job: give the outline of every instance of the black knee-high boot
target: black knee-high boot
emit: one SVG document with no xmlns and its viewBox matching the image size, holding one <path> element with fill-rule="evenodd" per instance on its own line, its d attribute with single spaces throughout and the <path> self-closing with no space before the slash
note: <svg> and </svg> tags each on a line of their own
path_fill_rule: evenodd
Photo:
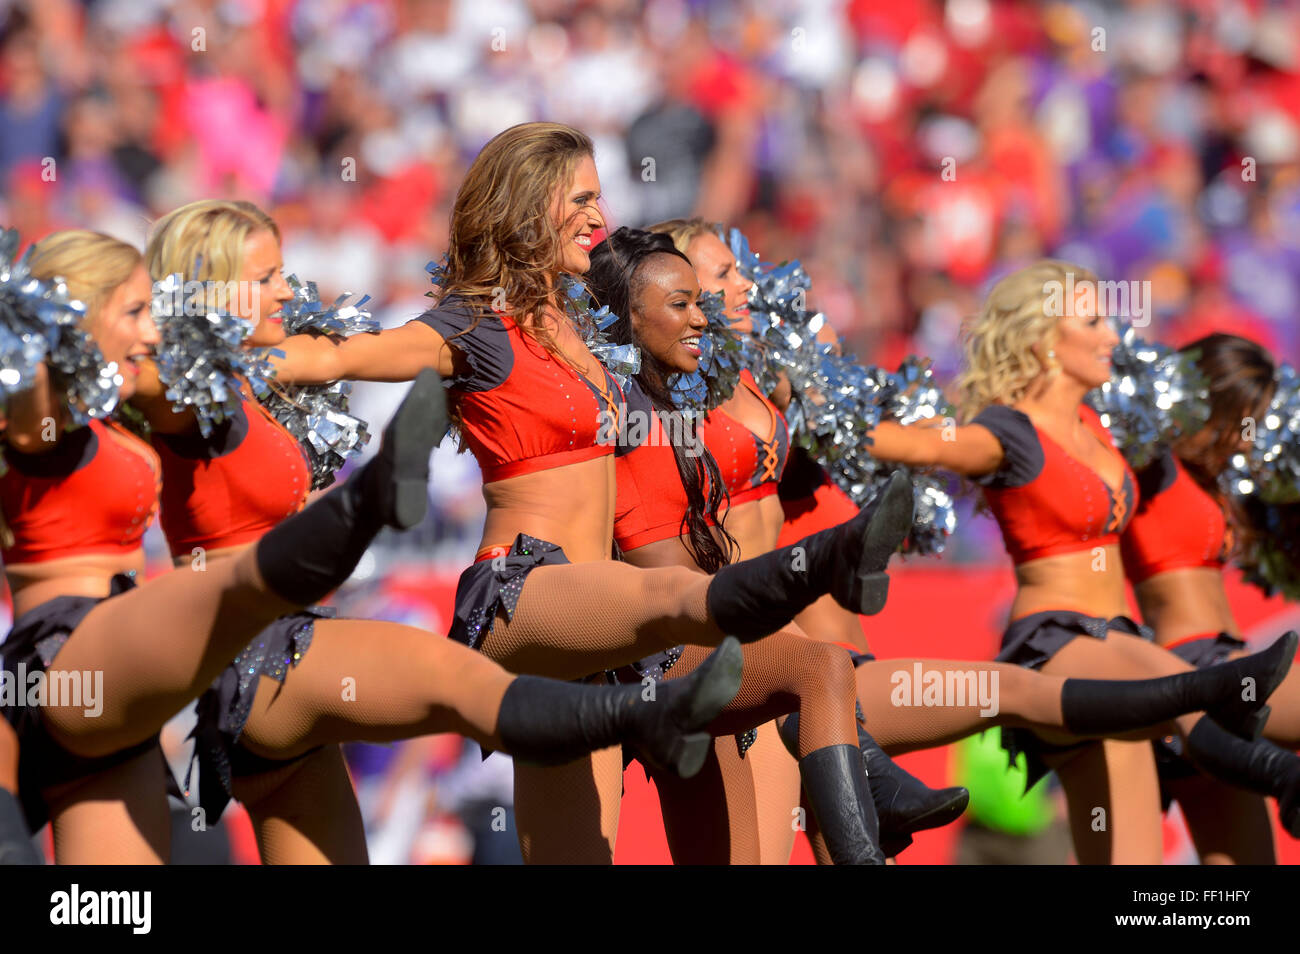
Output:
<svg viewBox="0 0 1300 954">
<path fill-rule="evenodd" d="M 971 794 L 965 787 L 953 786 L 938 790 L 931 788 L 896 764 L 864 729 L 859 727 L 859 747 L 863 755 L 870 788 L 880 822 L 881 846 L 888 857 L 895 857 L 912 843 L 912 836 L 915 832 L 944 826 L 957 819 L 965 810 Z"/>
<path fill-rule="evenodd" d="M 934 790 L 899 766 L 888 756 L 869 733 L 858 725 L 858 740 L 869 788 L 879 822 L 880 846 L 886 857 L 895 857 L 910 845 L 915 832 L 943 826 L 952 822 L 963 813 L 969 802 L 969 792 L 966 788 L 957 786 Z M 789 714 L 779 728 L 780 735 L 790 753 L 798 759 L 798 734 L 799 716 L 798 712 Z"/>
<path fill-rule="evenodd" d="M 1141 680 L 1112 680 L 1066 679 L 1061 698 L 1064 726 L 1074 734 L 1086 736 L 1119 732 L 1155 725 L 1185 713 L 1205 711 L 1227 729 L 1249 740 L 1257 737 L 1269 715 L 1265 701 L 1286 676 L 1297 649 L 1297 634 L 1292 630 L 1259 653 L 1193 671 L 1165 677 Z"/>
<path fill-rule="evenodd" d="M 834 865 L 884 865 L 885 857 L 879 846 L 879 822 L 864 768 L 862 754 L 855 744 L 839 744 L 816 749 L 800 760 L 799 765 L 803 788 Z"/>
<path fill-rule="evenodd" d="M 1186 757 L 1205 773 L 1225 782 L 1256 793 L 1274 797 L 1278 800 L 1282 825 L 1292 837 L 1300 837 L 1300 760 L 1295 753 L 1281 748 L 1266 740 L 1246 742 L 1227 732 L 1208 716 L 1200 719 L 1186 738 Z"/>
<path fill-rule="evenodd" d="M 336 488 L 265 534 L 257 543 L 256 556 L 260 573 L 271 590 L 285 600 L 307 606 L 326 596 L 348 578 L 372 541 L 385 525 L 407 530 L 421 521 L 427 508 L 430 455 L 447 431 L 448 419 L 441 381 L 435 370 L 422 371 L 385 429 L 380 451 L 341 487 Z"/>
<path fill-rule="evenodd" d="M 22 811 L 15 796 L 6 789 L 0 788 L 0 865 L 41 865 L 42 861 L 31 840 L 31 836 L 27 830 Z"/>
<path fill-rule="evenodd" d="M 757 639 L 776 631 L 819 597 L 829 592 L 848 610 L 871 615 L 883 609 L 889 582 L 884 571 L 892 554 L 903 543 L 912 524 L 914 506 L 911 482 L 897 471 L 878 499 L 865 506 L 854 520 L 812 535 L 792 545 L 722 568 L 712 578 L 707 595 L 708 612 L 719 628 L 746 641 Z"/>
<path fill-rule="evenodd" d="M 648 698 L 642 685 L 594 687 L 529 676 L 518 676 L 504 694 L 497 720 L 497 732 L 507 753 L 520 760 L 542 765 L 562 765 L 589 753 L 622 743 L 634 746 L 653 766 L 689 778 L 700 771 L 713 740 L 705 729 L 737 694 L 741 684 L 743 655 L 739 642 L 729 636 L 689 676 L 656 683 L 653 696 Z"/>
</svg>

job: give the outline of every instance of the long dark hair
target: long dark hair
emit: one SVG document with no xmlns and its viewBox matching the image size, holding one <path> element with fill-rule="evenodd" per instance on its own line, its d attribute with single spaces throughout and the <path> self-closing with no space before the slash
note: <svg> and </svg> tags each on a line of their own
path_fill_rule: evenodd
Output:
<svg viewBox="0 0 1300 954">
<path fill-rule="evenodd" d="M 1175 450 L 1191 477 L 1204 489 L 1224 505 L 1234 526 L 1239 546 L 1249 546 L 1252 534 L 1250 520 L 1219 490 L 1218 479 L 1228 460 L 1237 451 L 1246 417 L 1255 418 L 1264 412 L 1273 396 L 1275 365 L 1267 350 L 1252 340 L 1226 333 L 1213 333 L 1190 343 L 1179 350 L 1185 353 L 1197 351 L 1196 364 L 1208 380 L 1211 415 L 1205 427 L 1217 437 L 1196 454 L 1185 445 Z"/>
<path fill-rule="evenodd" d="M 662 254 L 675 256 L 693 268 L 687 256 L 675 248 L 669 236 L 623 227 L 610 234 L 591 254 L 591 266 L 585 278 L 587 287 L 598 304 L 607 306 L 619 319 L 609 329 L 610 338 L 617 343 L 640 345 L 635 335 L 632 318 L 632 300 L 637 271 L 651 255 Z M 689 503 L 680 530 L 697 565 L 710 574 L 729 563 L 739 548 L 736 542 L 722 525 L 717 512 L 728 497 L 717 463 L 706 447 L 701 446 L 702 454 L 693 457 L 675 439 L 672 447 L 679 475 Z M 667 381 L 672 372 L 643 348 L 641 369 L 635 378 L 660 415 L 680 413 L 673 402 Z M 709 519 L 717 526 L 717 537 L 711 529 Z M 664 427 L 670 435 L 679 429 Z"/>
</svg>

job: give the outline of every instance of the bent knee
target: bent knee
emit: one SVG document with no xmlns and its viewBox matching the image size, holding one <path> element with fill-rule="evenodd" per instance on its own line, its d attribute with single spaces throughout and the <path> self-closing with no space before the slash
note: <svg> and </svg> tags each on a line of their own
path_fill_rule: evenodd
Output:
<svg viewBox="0 0 1300 954">
<path fill-rule="evenodd" d="M 138 732 L 132 732 L 129 727 L 107 724 L 78 706 L 44 706 L 41 710 L 42 720 L 47 732 L 56 744 L 71 754 L 81 758 L 103 758 L 144 741 Z"/>
<path fill-rule="evenodd" d="M 848 652 L 837 646 L 807 638 L 802 640 L 806 645 L 800 647 L 801 663 L 798 668 L 802 688 L 810 688 L 834 697 L 852 701 L 857 699 L 856 669 Z"/>
</svg>

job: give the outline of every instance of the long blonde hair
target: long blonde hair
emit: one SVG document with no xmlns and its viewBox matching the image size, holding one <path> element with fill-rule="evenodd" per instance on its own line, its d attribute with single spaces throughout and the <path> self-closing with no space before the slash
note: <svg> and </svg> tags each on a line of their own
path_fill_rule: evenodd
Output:
<svg viewBox="0 0 1300 954">
<path fill-rule="evenodd" d="M 125 282 L 142 262 L 142 254 L 134 246 L 99 232 L 87 230 L 66 230 L 53 233 L 35 244 L 29 264 L 33 277 L 47 281 L 59 277 L 66 283 L 70 296 L 86 304 L 86 324 L 90 326 L 107 300 L 117 288 Z"/>
<path fill-rule="evenodd" d="M 706 234 L 712 234 L 726 244 L 725 231 L 722 224 L 709 221 L 697 216 L 689 219 L 678 218 L 647 226 L 646 231 L 669 235 L 678 251 L 689 256 L 688 247 L 697 238 Z"/>
<path fill-rule="evenodd" d="M 156 222 L 151 232 L 145 254 L 151 276 L 155 281 L 177 272 L 189 281 L 233 282 L 240 279 L 245 243 L 252 233 L 269 230 L 280 241 L 280 231 L 272 218 L 251 202 L 227 200 L 200 200 L 175 209 Z"/>
<path fill-rule="evenodd" d="M 140 251 L 133 246 L 105 234 L 88 230 L 63 230 L 52 234 L 34 244 L 29 262 L 31 276 L 43 281 L 59 278 L 66 284 L 70 296 L 86 305 L 84 327 L 91 332 L 101 309 L 117 288 L 127 281 L 143 260 Z M 15 538 L 3 514 L 0 510 L 0 546 L 12 546 Z"/>
<path fill-rule="evenodd" d="M 990 290 L 977 317 L 971 322 L 964 334 L 965 367 L 957 380 L 959 415 L 966 422 L 991 403 L 1013 404 L 1025 397 L 1031 384 L 1044 372 L 1053 377 L 1060 369 L 1044 353 L 1055 345 L 1059 332 L 1059 314 L 1052 302 L 1070 307 L 1063 299 L 1064 291 L 1081 282 L 1096 282 L 1096 275 L 1083 267 L 1056 260 L 1043 260 L 1002 278 Z M 1039 345 L 1044 358 L 1033 351 Z"/>
</svg>

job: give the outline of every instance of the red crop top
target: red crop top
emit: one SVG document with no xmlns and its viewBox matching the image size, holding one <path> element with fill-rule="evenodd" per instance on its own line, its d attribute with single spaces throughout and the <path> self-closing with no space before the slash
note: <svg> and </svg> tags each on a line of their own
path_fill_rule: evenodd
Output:
<svg viewBox="0 0 1300 954">
<path fill-rule="evenodd" d="M 612 454 L 617 440 L 622 392 L 608 371 L 592 358 L 603 374 L 599 382 L 590 381 L 522 330 L 512 318 L 496 312 L 484 314 L 470 331 L 474 316 L 464 301 L 448 299 L 416 319 L 430 326 L 467 359 L 470 370 L 447 380 L 460 412 L 465 438 L 479 465 L 485 483 L 547 470 Z"/>
<path fill-rule="evenodd" d="M 1218 502 L 1192 479 L 1174 454 L 1167 452 L 1140 475 L 1142 502 L 1122 538 L 1122 554 L 1126 572 L 1135 584 L 1168 570 L 1201 567 L 1223 568 L 1232 549 L 1231 529 Z"/>
<path fill-rule="evenodd" d="M 15 539 L 14 545 L 0 551 L 5 564 L 37 563 L 84 554 L 131 554 L 140 547 L 143 536 L 157 509 L 161 468 L 157 456 L 147 444 L 115 422 L 91 421 L 88 426 L 65 433 L 51 452 L 31 455 L 7 449 L 4 456 L 10 467 L 0 480 L 0 506 Z"/>
<path fill-rule="evenodd" d="M 173 557 L 189 556 L 195 548 L 216 549 L 252 543 L 281 521 L 304 508 L 311 485 L 311 468 L 301 445 L 257 402 L 243 399 L 239 413 L 216 428 L 211 436 L 154 434 L 153 442 L 162 464 L 164 478 L 160 521 Z"/>
<path fill-rule="evenodd" d="M 669 438 L 647 395 L 633 379 L 624 391 L 627 401 L 625 428 L 616 453 L 616 498 L 614 537 L 621 550 L 628 551 L 655 542 L 680 536 L 689 504 Z"/>
<path fill-rule="evenodd" d="M 739 382 L 761 400 L 769 413 L 769 436 L 764 440 L 738 420 L 720 409 L 712 411 L 702 426 L 700 433 L 706 445 L 717 461 L 729 494 L 731 506 L 775 494 L 788 457 L 789 447 L 788 429 L 782 414 L 761 391 L 748 370 L 742 370 Z"/>
<path fill-rule="evenodd" d="M 975 480 L 985 488 L 986 499 L 999 524 L 1008 553 L 1016 565 L 1053 555 L 1117 544 L 1137 502 L 1136 484 L 1132 471 L 1113 446 L 1110 436 L 1094 411 L 1081 405 L 1079 418 L 1123 464 L 1123 482 L 1117 493 L 1095 471 L 1070 455 L 1048 435 L 1037 428 L 1023 412 L 995 404 L 982 411 L 971 423 L 983 425 L 999 440 L 1005 455 L 1000 470 Z"/>
</svg>

